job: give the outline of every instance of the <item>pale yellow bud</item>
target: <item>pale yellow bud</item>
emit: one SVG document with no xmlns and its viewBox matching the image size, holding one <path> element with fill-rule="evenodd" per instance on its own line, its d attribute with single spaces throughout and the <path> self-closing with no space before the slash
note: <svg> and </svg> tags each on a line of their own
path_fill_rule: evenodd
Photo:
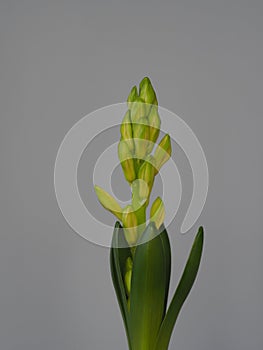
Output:
<svg viewBox="0 0 263 350">
<path fill-rule="evenodd" d="M 155 201 L 153 203 L 150 212 L 150 220 L 155 223 L 155 224 L 158 230 L 163 223 L 165 218 L 165 208 L 163 202 L 160 197 L 157 197 Z"/>
<path fill-rule="evenodd" d="M 143 206 L 147 200 L 149 195 L 149 189 L 148 185 L 145 181 L 140 179 L 137 179 L 133 181 L 131 186 L 132 194 L 132 205 L 134 209 L 135 212 Z"/>
<path fill-rule="evenodd" d="M 95 186 L 94 188 L 99 201 L 103 207 L 112 213 L 120 220 L 122 220 L 122 209 L 116 200 L 107 192 L 98 186 Z"/>
<path fill-rule="evenodd" d="M 130 295 L 131 286 L 132 270 L 128 270 L 125 274 L 125 284 L 127 295 Z"/>
<path fill-rule="evenodd" d="M 133 179 L 134 181 L 136 177 L 136 175 L 133 156 L 126 141 L 125 140 L 121 140 L 119 143 L 118 148 L 118 153 L 121 164 L 123 171 L 125 177 L 128 182 L 132 183 Z"/>
<path fill-rule="evenodd" d="M 144 100 L 145 103 L 150 104 L 156 104 L 157 106 L 157 100 L 156 95 L 151 83 L 150 79 L 147 77 L 145 77 L 141 82 L 139 88 L 139 93 L 140 97 Z"/>
<path fill-rule="evenodd" d="M 131 121 L 130 116 L 130 111 L 128 110 L 125 115 L 122 122 L 121 127 L 120 125 L 121 140 L 125 140 L 126 141 L 130 151 L 132 153 L 134 152 L 134 148 L 133 133 Z"/>
<path fill-rule="evenodd" d="M 132 123 L 136 123 L 139 119 L 146 116 L 146 106 L 143 100 L 139 97 L 134 101 L 134 102 L 130 104 L 131 119 Z"/>
<path fill-rule="evenodd" d="M 165 164 L 169 159 L 170 158 L 172 149 L 171 148 L 171 142 L 170 137 L 167 133 L 160 142 L 156 150 L 154 155 L 156 168 L 155 171 L 156 174 L 159 171 L 163 164 Z"/>
<path fill-rule="evenodd" d="M 131 270 L 132 270 L 133 265 L 133 261 L 132 261 L 131 257 L 128 257 L 126 260 L 126 264 L 125 265 L 126 271 Z"/>
<path fill-rule="evenodd" d="M 127 293 L 128 296 L 130 294 L 131 286 L 131 282 L 132 272 L 133 262 L 130 256 L 126 259 L 125 268 L 125 285 Z"/>
<path fill-rule="evenodd" d="M 138 175 L 138 179 L 145 181 L 148 186 L 148 196 L 149 196 L 153 185 L 155 173 L 153 159 L 152 155 L 146 158 L 146 159 L 140 167 L 139 170 Z M 144 192 L 144 188 L 142 187 L 143 192 Z"/>
<path fill-rule="evenodd" d="M 129 109 L 131 109 L 132 104 L 138 97 L 137 87 L 135 85 L 131 90 L 131 91 L 127 99 L 127 104 Z"/>
<path fill-rule="evenodd" d="M 122 218 L 123 226 L 126 228 L 136 227 L 137 225 L 137 218 L 134 211 L 133 207 L 130 204 L 123 209 Z"/>
<path fill-rule="evenodd" d="M 153 143 L 149 143 L 149 147 L 148 152 L 151 152 L 153 148 L 155 143 L 158 138 L 160 130 L 161 122 L 158 111 L 158 107 L 156 106 L 152 106 L 150 113 L 148 116 L 149 130 L 149 140 Z"/>
<path fill-rule="evenodd" d="M 143 117 L 138 120 L 138 122 L 132 124 L 134 141 L 135 147 L 135 157 L 139 159 L 143 159 L 147 154 L 147 151 L 149 147 L 149 133 L 150 129 L 148 123 L 148 119 L 145 117 Z"/>
<path fill-rule="evenodd" d="M 133 137 L 135 138 L 139 138 L 148 139 L 149 137 L 149 125 L 147 117 L 141 117 L 137 122 L 132 124 L 133 133 Z"/>
<path fill-rule="evenodd" d="M 137 217 L 132 206 L 130 205 L 129 205 L 123 209 L 122 220 L 123 225 L 124 227 L 124 231 L 125 237 L 129 245 L 132 245 L 136 243 L 138 237 L 137 230 L 137 226 L 138 222 Z"/>
</svg>

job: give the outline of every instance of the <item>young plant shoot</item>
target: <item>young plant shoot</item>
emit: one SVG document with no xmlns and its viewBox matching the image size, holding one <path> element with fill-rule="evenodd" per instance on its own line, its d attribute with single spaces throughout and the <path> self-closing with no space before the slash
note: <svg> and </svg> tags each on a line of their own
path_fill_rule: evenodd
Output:
<svg viewBox="0 0 263 350">
<path fill-rule="evenodd" d="M 145 77 L 139 84 L 139 90 L 135 85 L 131 90 L 127 100 L 127 111 L 123 118 L 120 129 L 120 140 L 118 146 L 118 154 L 123 173 L 131 190 L 131 203 L 122 208 L 116 200 L 99 186 L 95 186 L 95 190 L 101 205 L 118 219 L 114 227 L 110 256 L 111 274 L 126 331 L 129 350 L 167 350 L 176 320 L 184 302 L 189 294 L 196 277 L 201 259 L 203 244 L 203 228 L 200 227 L 196 236 L 185 267 L 171 302 L 167 306 L 171 269 L 171 252 L 168 234 L 164 226 L 165 214 L 165 205 L 160 197 L 151 199 L 151 194 L 155 179 L 161 169 L 171 156 L 172 150 L 170 136 L 166 134 L 157 142 L 160 133 L 161 121 L 158 110 L 157 97 L 149 78 Z M 152 201 L 149 218 L 146 217 L 147 208 Z"/>
</svg>

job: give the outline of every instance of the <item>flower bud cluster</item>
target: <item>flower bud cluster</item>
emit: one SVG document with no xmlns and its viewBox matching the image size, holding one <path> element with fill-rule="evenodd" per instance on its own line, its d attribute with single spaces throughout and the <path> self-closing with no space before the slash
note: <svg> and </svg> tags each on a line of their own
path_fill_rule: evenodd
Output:
<svg viewBox="0 0 263 350">
<path fill-rule="evenodd" d="M 156 147 L 155 152 L 151 154 L 160 133 L 161 120 L 158 111 L 158 104 L 155 92 L 149 78 L 145 77 L 141 82 L 138 91 L 136 85 L 132 88 L 127 100 L 127 111 L 122 121 L 120 128 L 121 137 L 118 146 L 118 154 L 125 178 L 131 186 L 132 194 L 132 200 L 131 204 L 122 209 L 114 198 L 106 192 L 97 186 L 95 187 L 96 193 L 100 202 L 104 207 L 115 215 L 122 222 L 126 239 L 129 245 L 135 245 L 140 235 L 141 231 L 145 228 L 146 218 L 146 209 L 149 203 L 149 200 L 155 177 L 158 173 L 163 165 L 167 162 L 171 155 L 171 144 L 170 137 L 167 133 Z M 153 204 L 151 212 L 151 221 L 155 222 L 157 229 L 163 224 L 165 213 L 164 206 L 160 198 L 157 198 Z"/>
</svg>

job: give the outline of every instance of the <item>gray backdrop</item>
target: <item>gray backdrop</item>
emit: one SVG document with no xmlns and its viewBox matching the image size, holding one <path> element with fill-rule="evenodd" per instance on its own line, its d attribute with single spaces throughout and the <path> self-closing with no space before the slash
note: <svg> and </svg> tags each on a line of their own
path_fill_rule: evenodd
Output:
<svg viewBox="0 0 263 350">
<path fill-rule="evenodd" d="M 259 0 L 236 0 L 124 1 L 0 0 L 0 100 L 1 122 L 0 134 L 1 169 L 0 186 L 1 190 L 0 293 L 0 350 L 78 350 L 127 349 L 126 340 L 109 273 L 108 250 L 85 241 L 70 229 L 57 206 L 53 185 L 53 167 L 58 148 L 65 134 L 77 120 L 97 108 L 125 100 L 131 86 L 146 75 L 150 76 L 157 90 L 160 104 L 181 116 L 193 129 L 201 142 L 207 157 L 210 175 L 210 187 L 207 203 L 198 223 L 205 226 L 206 236 L 204 256 L 197 282 L 179 318 L 170 348 L 184 350 L 260 350 L 263 345 L 262 323 L 263 319 L 263 252 L 262 217 L 263 195 L 262 183 L 263 167 L 262 161 L 263 17 L 263 2 Z M 172 287 L 176 285 L 198 224 L 185 237 L 178 234 L 175 227 L 170 232 L 173 249 L 174 265 Z M 87 164 L 80 167 L 80 183 L 84 184 L 90 170 Z"/>
</svg>

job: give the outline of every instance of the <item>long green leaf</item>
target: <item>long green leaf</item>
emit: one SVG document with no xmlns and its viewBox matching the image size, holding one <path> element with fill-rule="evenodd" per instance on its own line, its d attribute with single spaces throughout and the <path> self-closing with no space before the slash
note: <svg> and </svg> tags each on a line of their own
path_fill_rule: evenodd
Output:
<svg viewBox="0 0 263 350">
<path fill-rule="evenodd" d="M 123 232 L 123 230 L 119 222 L 116 222 L 113 234 L 111 251 L 110 252 L 110 262 L 112 279 L 115 290 L 123 319 L 125 328 L 130 350 L 131 348 L 130 342 L 129 327 L 129 318 L 127 306 L 127 300 L 124 283 L 124 271 L 126 259 L 130 256 L 131 252 L 130 253 L 130 248 L 125 248 L 127 245 Z M 117 248 L 122 247 L 124 248 Z"/>
<path fill-rule="evenodd" d="M 169 286 L 170 273 L 169 272 L 170 267 L 169 257 L 169 252 L 165 253 L 164 249 L 167 249 L 168 243 L 164 236 L 167 235 L 166 230 L 156 236 L 156 228 L 154 223 L 150 223 L 142 234 L 141 241 L 146 242 L 137 246 L 134 256 L 130 300 L 130 325 L 131 344 L 133 350 L 152 350 L 165 312 L 167 296 L 167 285 Z"/>
<path fill-rule="evenodd" d="M 200 227 L 195 239 L 187 262 L 182 276 L 173 298 L 170 305 L 166 315 L 162 323 L 157 339 L 154 350 L 167 350 L 168 348 L 173 329 L 179 313 L 192 287 L 196 277 L 199 267 L 202 254 L 203 244 L 203 229 L 204 228 Z"/>
<path fill-rule="evenodd" d="M 165 293 L 164 314 L 163 317 L 164 317 L 166 310 L 167 302 L 169 291 L 170 282 L 171 270 L 171 250 L 169 238 L 166 230 L 163 224 L 160 229 L 161 233 L 160 235 L 159 235 L 163 250 L 163 252 L 165 259 L 165 272 L 166 276 Z"/>
</svg>

